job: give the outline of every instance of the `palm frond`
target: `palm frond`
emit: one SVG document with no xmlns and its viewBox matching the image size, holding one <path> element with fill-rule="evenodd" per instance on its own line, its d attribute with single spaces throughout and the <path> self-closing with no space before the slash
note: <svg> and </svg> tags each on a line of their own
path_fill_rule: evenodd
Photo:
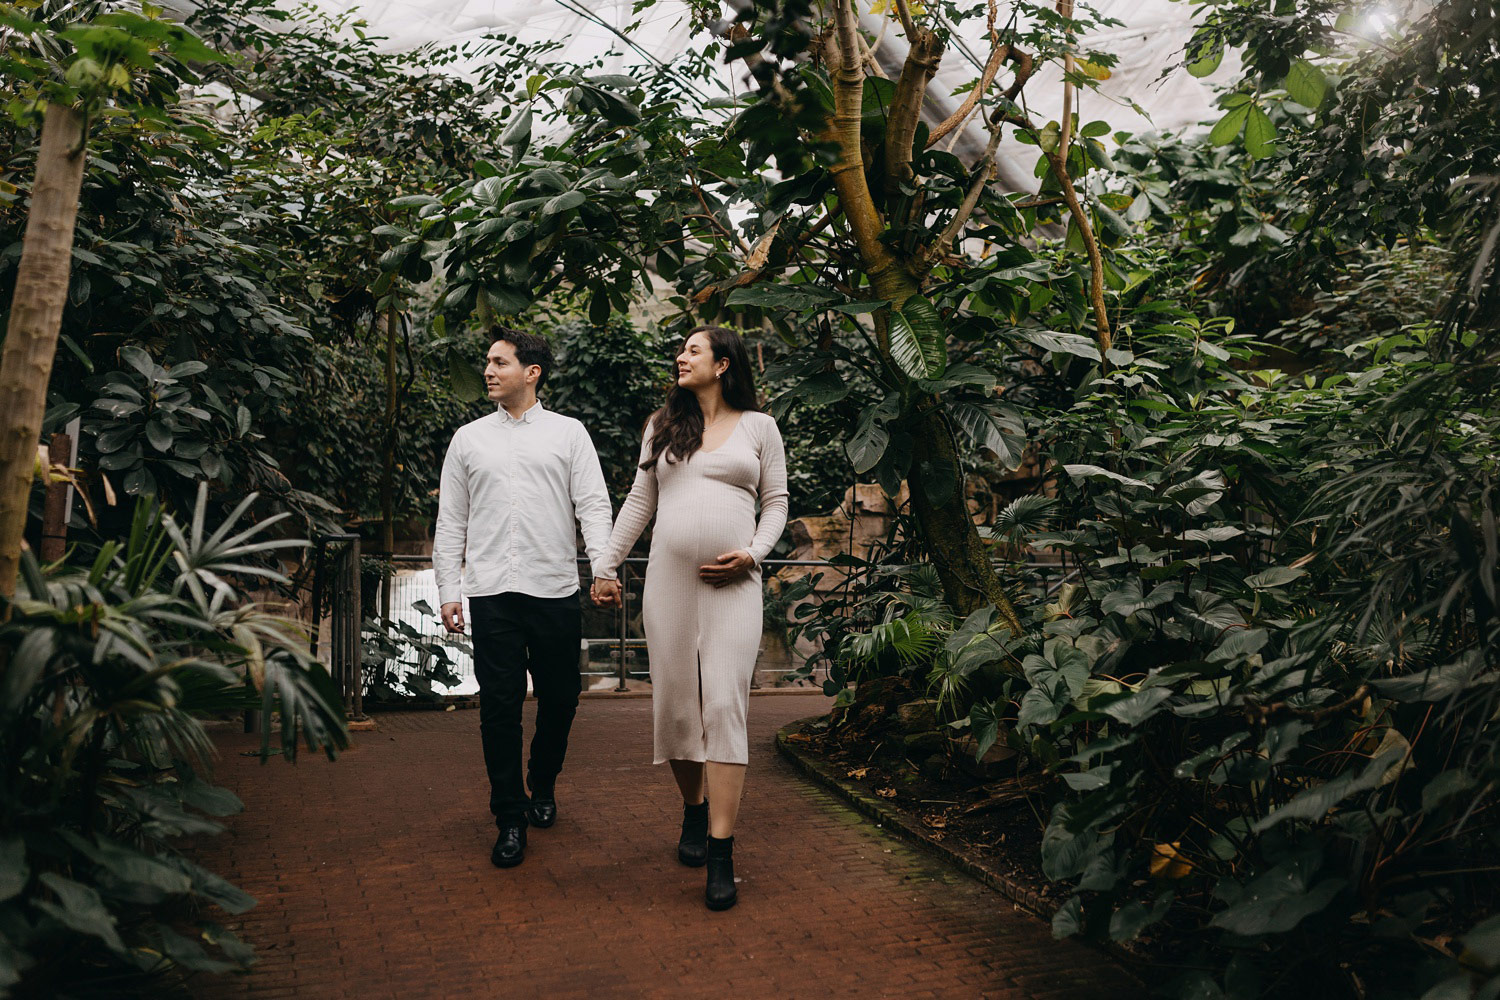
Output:
<svg viewBox="0 0 1500 1000">
<path fill-rule="evenodd" d="M 994 533 L 1018 542 L 1024 541 L 1027 535 L 1045 530 L 1050 526 L 1058 504 L 1057 499 L 1037 494 L 1029 494 L 1017 498 L 1005 506 L 995 518 Z"/>
</svg>

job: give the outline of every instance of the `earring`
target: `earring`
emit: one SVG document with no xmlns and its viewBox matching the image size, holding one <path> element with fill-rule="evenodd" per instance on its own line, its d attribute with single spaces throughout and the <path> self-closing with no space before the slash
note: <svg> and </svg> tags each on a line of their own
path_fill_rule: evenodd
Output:
<svg viewBox="0 0 1500 1000">
<path fill-rule="evenodd" d="M 715 379 L 719 381 L 721 377 L 721 373 L 717 372 L 715 372 Z"/>
</svg>

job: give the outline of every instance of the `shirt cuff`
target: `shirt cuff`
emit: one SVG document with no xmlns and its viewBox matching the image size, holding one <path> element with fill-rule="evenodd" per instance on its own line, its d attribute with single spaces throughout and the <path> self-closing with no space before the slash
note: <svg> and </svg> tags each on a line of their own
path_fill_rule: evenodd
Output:
<svg viewBox="0 0 1500 1000">
<path fill-rule="evenodd" d="M 439 601 L 440 605 L 451 603 L 461 603 L 462 597 L 462 592 L 460 584 L 446 587 L 439 587 Z"/>
<path fill-rule="evenodd" d="M 591 563 L 591 570 L 593 578 L 603 580 L 613 580 L 617 579 L 617 569 L 613 568 L 607 568 L 601 563 Z"/>
</svg>

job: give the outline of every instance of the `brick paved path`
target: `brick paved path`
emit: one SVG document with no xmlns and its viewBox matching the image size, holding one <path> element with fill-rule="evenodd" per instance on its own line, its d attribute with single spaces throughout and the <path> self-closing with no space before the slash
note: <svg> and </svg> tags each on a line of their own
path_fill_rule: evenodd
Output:
<svg viewBox="0 0 1500 1000">
<path fill-rule="evenodd" d="M 560 819 L 552 830 L 532 830 L 525 864 L 502 872 L 487 860 L 493 838 L 475 712 L 387 714 L 335 763 L 306 755 L 294 766 L 241 756 L 256 738 L 224 733 L 218 777 L 244 799 L 248 810 L 197 852 L 200 860 L 255 895 L 260 904 L 230 926 L 256 946 L 262 961 L 249 976 L 200 977 L 193 986 L 199 998 L 558 998 L 655 997 L 796 998 L 825 996 L 1117 1000 L 1129 992 L 1125 975 L 1093 950 L 1051 939 L 1049 929 L 990 890 L 899 843 L 797 775 L 773 748 L 776 728 L 827 707 L 821 696 L 767 696 L 750 701 L 751 768 L 735 847 L 741 897 L 738 907 L 715 915 L 702 905 L 703 871 L 681 867 L 674 858 L 680 803 L 666 769 L 650 766 L 650 701 L 587 699 L 581 705 L 559 794 Z"/>
</svg>

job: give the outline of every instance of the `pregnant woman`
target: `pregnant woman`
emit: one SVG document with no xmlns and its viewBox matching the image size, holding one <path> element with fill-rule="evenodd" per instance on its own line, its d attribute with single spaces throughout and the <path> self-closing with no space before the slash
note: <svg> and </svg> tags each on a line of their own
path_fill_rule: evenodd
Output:
<svg viewBox="0 0 1500 1000">
<path fill-rule="evenodd" d="M 701 327 L 691 332 L 676 360 L 677 379 L 664 406 L 647 422 L 636 479 L 615 523 L 604 565 L 614 571 L 656 514 L 642 604 L 653 689 L 654 762 L 668 762 L 685 801 L 678 858 L 693 868 L 707 863 L 705 899 L 710 910 L 726 910 L 737 901 L 731 850 L 747 762 L 746 722 L 748 695 L 762 632 L 761 563 L 784 530 L 787 512 L 787 482 L 783 444 L 775 420 L 757 409 L 752 374 L 741 337 L 722 327 Z M 595 600 L 614 604 L 613 587 L 601 582 L 595 586 Z"/>
</svg>

